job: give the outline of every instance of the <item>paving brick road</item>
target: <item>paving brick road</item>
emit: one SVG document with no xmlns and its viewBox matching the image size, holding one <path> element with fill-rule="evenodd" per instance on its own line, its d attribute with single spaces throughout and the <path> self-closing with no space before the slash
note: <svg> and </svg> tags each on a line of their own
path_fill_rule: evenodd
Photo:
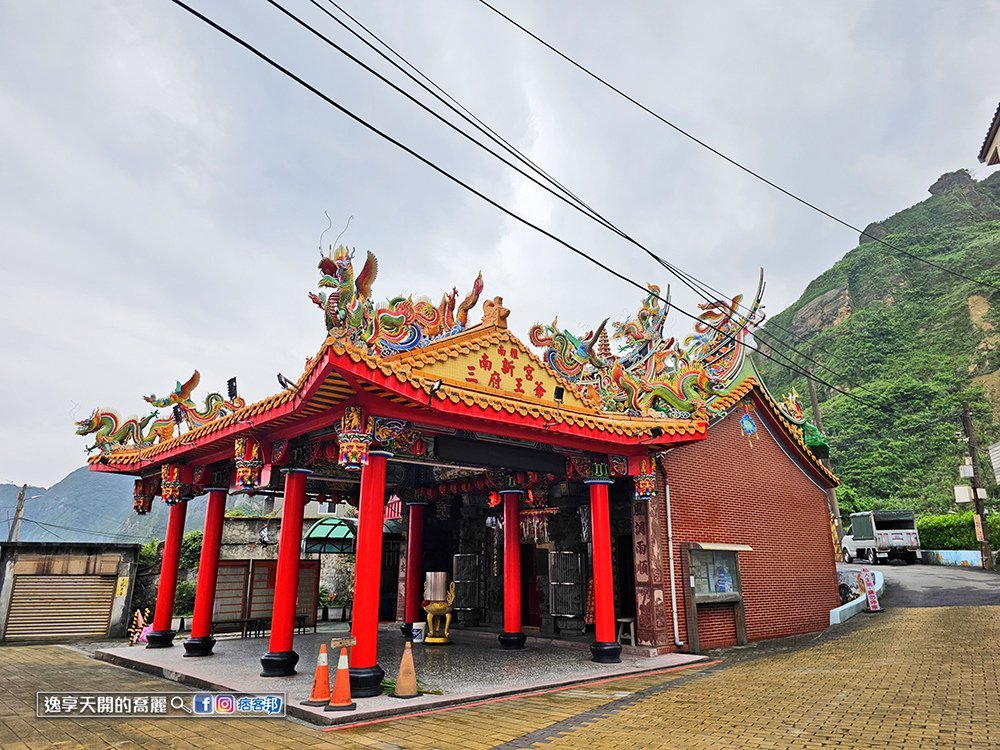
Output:
<svg viewBox="0 0 1000 750">
<path fill-rule="evenodd" d="M 856 619 L 841 631 L 815 639 L 799 639 L 793 649 L 773 645 L 731 653 L 724 665 L 613 681 L 330 732 L 289 720 L 161 719 L 157 720 L 34 719 L 35 690 L 172 690 L 176 685 L 94 661 L 79 652 L 57 646 L 0 648 L 0 746 L 5 750 L 132 748 L 197 748 L 268 749 L 331 747 L 385 750 L 524 748 L 675 748 L 679 750 L 826 748 L 987 750 L 1000 744 L 1000 606 L 895 609 L 883 615 Z"/>
</svg>

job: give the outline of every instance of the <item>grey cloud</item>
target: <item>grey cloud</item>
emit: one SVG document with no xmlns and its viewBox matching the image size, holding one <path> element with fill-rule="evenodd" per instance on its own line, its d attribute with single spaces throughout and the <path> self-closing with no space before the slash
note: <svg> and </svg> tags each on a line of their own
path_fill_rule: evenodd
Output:
<svg viewBox="0 0 1000 750">
<path fill-rule="evenodd" d="M 381 258 L 376 293 L 385 298 L 400 291 L 437 297 L 455 285 L 463 292 L 482 268 L 488 296 L 503 295 L 517 335 L 538 319 L 581 329 L 634 308 L 640 294 L 484 205 L 294 86 L 224 39 L 161 0 L 76 3 L 42 1 L 0 4 L 0 220 L 5 294 L 0 297 L 2 420 L 0 424 L 0 479 L 50 485 L 83 461 L 82 444 L 69 423 L 99 404 L 141 414 L 141 396 L 201 369 L 204 393 L 235 374 L 248 398 L 273 393 L 276 370 L 294 376 L 322 342 L 322 317 L 305 297 L 316 281 L 317 240 L 329 209 L 334 237 L 353 214 L 344 241 Z M 912 3 L 710 3 L 616 5 L 570 2 L 504 6 L 534 29 L 696 134 L 862 226 L 923 198 L 927 186 L 943 171 L 972 165 L 996 97 L 998 17 L 995 5 Z M 599 88 L 472 2 L 439 1 L 422 3 L 349 3 L 349 8 L 477 113 L 633 235 L 729 294 L 753 289 L 759 264 L 768 269 L 768 308 L 777 312 L 856 242 L 855 235 L 775 194 Z M 269 5 L 204 1 L 195 5 L 246 36 L 349 106 L 491 195 L 638 279 L 670 283 L 658 266 L 467 145 L 282 18 Z M 288 6 L 342 41 L 344 35 L 304 0 L 288 0 Z M 691 309 L 697 300 L 674 284 L 675 301 Z M 689 324 L 674 314 L 673 329 L 684 336 Z"/>
</svg>

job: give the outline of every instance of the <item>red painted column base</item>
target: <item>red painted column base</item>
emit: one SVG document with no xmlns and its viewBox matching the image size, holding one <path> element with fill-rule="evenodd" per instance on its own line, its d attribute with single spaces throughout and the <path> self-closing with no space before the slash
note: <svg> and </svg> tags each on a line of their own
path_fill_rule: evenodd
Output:
<svg viewBox="0 0 1000 750">
<path fill-rule="evenodd" d="M 299 656 L 293 647 L 294 635 L 295 609 L 298 589 L 300 550 L 302 541 L 304 508 L 306 501 L 306 480 L 311 471 L 299 468 L 282 469 L 285 476 L 285 485 L 275 582 L 274 600 L 272 604 L 271 629 L 268 651 L 260 657 L 261 677 L 279 677 L 295 675 Z"/>
<path fill-rule="evenodd" d="M 171 628 L 178 572 L 179 559 L 187 507 L 185 500 L 170 506 L 162 560 L 160 578 L 153 621 L 153 630 L 148 633 L 146 649 L 172 647 L 176 632 Z"/>
<path fill-rule="evenodd" d="M 613 578 L 608 487 L 613 480 L 584 480 L 590 491 L 591 515 L 591 540 L 592 544 L 595 615 L 595 640 L 590 647 L 593 661 L 599 663 L 621 663 L 621 645 L 614 638 L 615 619 L 613 593 Z"/>
<path fill-rule="evenodd" d="M 403 637 L 409 640 L 412 636 L 412 623 L 423 619 L 421 607 L 422 593 L 421 587 L 423 532 L 425 508 L 428 502 L 420 500 L 407 501 L 409 517 L 407 541 L 404 620 L 400 627 Z"/>
<path fill-rule="evenodd" d="M 519 505 L 523 492 L 519 490 L 501 490 L 500 494 L 502 498 L 504 519 L 504 596 L 503 600 L 504 614 L 503 618 L 504 630 L 498 637 L 501 648 L 507 650 L 518 650 L 524 647 L 527 637 L 522 631 L 521 597 L 520 536 Z"/>
<path fill-rule="evenodd" d="M 212 655 L 216 641 L 212 634 L 212 615 L 214 610 L 222 533 L 224 523 L 226 502 L 228 490 L 224 487 L 208 488 L 208 495 L 201 553 L 199 561 L 198 575 L 193 617 L 190 637 L 184 641 L 185 657 L 202 657 Z"/>
</svg>

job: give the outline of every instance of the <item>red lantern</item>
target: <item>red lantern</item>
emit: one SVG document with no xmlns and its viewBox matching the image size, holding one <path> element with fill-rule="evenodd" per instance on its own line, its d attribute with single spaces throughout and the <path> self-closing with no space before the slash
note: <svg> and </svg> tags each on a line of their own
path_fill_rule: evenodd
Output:
<svg viewBox="0 0 1000 750">
<path fill-rule="evenodd" d="M 323 444 L 323 455 L 328 460 L 337 460 L 339 455 L 338 447 L 338 443 L 334 441 L 328 441 Z"/>
<path fill-rule="evenodd" d="M 463 493 L 468 493 L 471 489 L 471 483 L 467 480 L 460 482 L 460 488 Z"/>
</svg>

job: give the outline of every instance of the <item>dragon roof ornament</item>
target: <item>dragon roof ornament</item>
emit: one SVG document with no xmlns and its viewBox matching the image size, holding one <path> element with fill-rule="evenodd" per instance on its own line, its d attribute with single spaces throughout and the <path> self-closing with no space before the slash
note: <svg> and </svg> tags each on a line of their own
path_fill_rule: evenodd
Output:
<svg viewBox="0 0 1000 750">
<path fill-rule="evenodd" d="M 190 378 L 183 383 L 177 381 L 173 391 L 161 399 L 154 395 L 144 396 L 143 400 L 157 408 L 146 417 L 133 417 L 123 420 L 114 409 L 98 408 L 87 418 L 76 422 L 76 435 L 94 435 L 94 444 L 86 448 L 87 452 L 99 450 L 104 454 L 131 447 L 142 449 L 172 438 L 179 420 L 187 423 L 189 429 L 194 429 L 236 411 L 247 404 L 239 395 L 228 401 L 221 394 L 213 392 L 207 395 L 200 409 L 191 396 L 200 381 L 200 373 L 196 369 Z M 163 418 L 157 409 L 167 407 L 174 411 Z"/>
<path fill-rule="evenodd" d="M 428 297 L 396 296 L 384 302 L 376 302 L 372 296 L 372 287 L 378 272 L 377 257 L 369 251 L 361 271 L 355 275 L 354 263 L 355 251 L 340 245 L 335 251 L 331 248 L 327 254 L 322 254 L 318 267 L 321 273 L 319 294 L 309 293 L 310 299 L 324 311 L 328 335 L 349 341 L 357 347 L 376 355 L 385 356 L 417 348 L 442 338 L 455 335 L 466 329 L 470 310 L 475 307 L 483 290 L 482 273 L 478 273 L 471 290 L 459 304 L 457 287 L 444 294 L 436 306 Z"/>
<path fill-rule="evenodd" d="M 799 395 L 794 386 L 788 393 L 784 394 L 781 400 L 777 401 L 778 409 L 793 425 L 793 429 L 798 431 L 805 445 L 819 457 L 824 458 L 829 455 L 829 445 L 825 436 L 816 425 L 814 421 L 806 419 Z"/>
<path fill-rule="evenodd" d="M 595 329 L 580 337 L 558 327 L 558 318 L 551 325 L 535 324 L 528 334 L 533 345 L 545 347 L 544 360 L 586 395 L 596 395 L 603 410 L 637 416 L 664 415 L 674 418 L 705 418 L 714 413 L 710 402 L 727 393 L 737 382 L 746 359 L 745 336 L 764 319 L 763 306 L 764 276 L 761 270 L 757 291 L 750 305 L 742 306 L 743 294 L 729 300 L 703 303 L 695 331 L 681 343 L 663 333 L 669 309 L 669 287 L 664 295 L 656 284 L 647 284 L 649 291 L 633 318 L 612 322 L 612 339 L 620 342 L 617 355 L 612 352 L 607 340 L 606 319 Z"/>
</svg>

